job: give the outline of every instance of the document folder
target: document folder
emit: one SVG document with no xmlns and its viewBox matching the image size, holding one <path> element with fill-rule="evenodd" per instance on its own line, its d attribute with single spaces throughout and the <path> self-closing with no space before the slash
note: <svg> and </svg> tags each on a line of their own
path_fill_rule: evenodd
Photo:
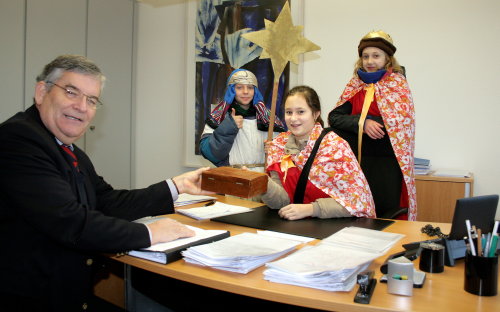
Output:
<svg viewBox="0 0 500 312">
<path fill-rule="evenodd" d="M 174 261 L 178 260 L 182 258 L 181 252 L 186 249 L 190 247 L 210 243 L 226 238 L 230 236 L 230 231 L 224 231 L 220 234 L 218 230 L 217 233 L 219 234 L 212 236 L 208 237 L 192 242 L 186 244 L 161 251 L 141 249 L 142 250 L 133 250 L 128 252 L 128 255 L 164 264 L 170 263 Z"/>
</svg>

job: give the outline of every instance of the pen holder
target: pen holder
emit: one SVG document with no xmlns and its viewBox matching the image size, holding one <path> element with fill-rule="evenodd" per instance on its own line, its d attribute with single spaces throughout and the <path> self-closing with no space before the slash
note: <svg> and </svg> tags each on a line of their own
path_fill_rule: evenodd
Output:
<svg viewBox="0 0 500 312">
<path fill-rule="evenodd" d="M 498 275 L 498 255 L 491 257 L 473 256 L 468 252 L 466 253 L 465 262 L 464 288 L 467 292 L 481 296 L 493 296 L 497 295 Z"/>
<path fill-rule="evenodd" d="M 388 261 L 387 288 L 388 293 L 407 296 L 412 296 L 413 292 L 413 280 L 414 268 L 413 263 L 404 257 L 393 259 Z"/>
<path fill-rule="evenodd" d="M 423 243 L 419 246 L 421 247 L 419 269 L 422 271 L 432 273 L 440 273 L 444 271 L 445 250 L 443 245 L 438 244 L 434 243 Z"/>
</svg>

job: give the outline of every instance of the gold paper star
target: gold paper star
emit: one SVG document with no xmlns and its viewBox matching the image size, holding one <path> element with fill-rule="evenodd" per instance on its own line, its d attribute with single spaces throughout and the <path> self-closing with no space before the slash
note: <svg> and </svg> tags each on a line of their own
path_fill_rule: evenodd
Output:
<svg viewBox="0 0 500 312">
<path fill-rule="evenodd" d="M 246 39 L 262 47 L 263 51 L 260 57 L 261 59 L 270 58 L 272 63 L 274 73 L 275 81 L 279 80 L 280 76 L 288 62 L 291 61 L 298 65 L 298 55 L 306 52 L 318 50 L 321 48 L 302 36 L 303 26 L 294 26 L 292 21 L 290 7 L 287 0 L 279 15 L 274 23 L 266 19 L 264 20 L 265 24 L 265 30 L 257 31 L 241 35 Z"/>
</svg>

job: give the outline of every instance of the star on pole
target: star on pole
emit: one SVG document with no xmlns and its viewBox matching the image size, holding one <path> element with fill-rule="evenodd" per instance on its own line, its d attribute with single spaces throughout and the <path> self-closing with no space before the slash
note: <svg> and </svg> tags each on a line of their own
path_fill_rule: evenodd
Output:
<svg viewBox="0 0 500 312">
<path fill-rule="evenodd" d="M 242 37 L 262 47 L 263 51 L 260 57 L 261 59 L 270 58 L 272 63 L 274 75 L 274 80 L 277 82 L 289 60 L 297 64 L 299 63 L 298 55 L 306 52 L 318 50 L 321 48 L 302 35 L 303 26 L 294 26 L 292 20 L 290 7 L 287 0 L 275 22 L 264 19 L 265 29 L 249 33 L 243 34 Z"/>
<path fill-rule="evenodd" d="M 318 50 L 321 48 L 302 35 L 303 26 L 294 26 L 292 20 L 290 7 L 287 0 L 275 22 L 264 19 L 265 29 L 263 30 L 243 34 L 242 37 L 262 47 L 263 51 L 260 56 L 261 59 L 270 58 L 272 64 L 274 75 L 274 83 L 272 97 L 269 129 L 268 130 L 268 141 L 272 141 L 273 135 L 278 86 L 280 76 L 288 62 L 291 61 L 298 65 L 298 55 L 307 52 Z"/>
</svg>

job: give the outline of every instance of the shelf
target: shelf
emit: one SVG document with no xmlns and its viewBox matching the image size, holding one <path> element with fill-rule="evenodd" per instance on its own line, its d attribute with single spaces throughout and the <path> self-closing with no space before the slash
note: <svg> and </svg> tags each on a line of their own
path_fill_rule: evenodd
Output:
<svg viewBox="0 0 500 312">
<path fill-rule="evenodd" d="M 467 197 L 473 196 L 473 176 L 471 173 L 471 177 L 464 178 L 436 176 L 430 175 L 422 175 L 416 176 L 417 202 L 417 221 L 432 222 L 452 222 L 452 220 L 457 199 Z"/>
</svg>

